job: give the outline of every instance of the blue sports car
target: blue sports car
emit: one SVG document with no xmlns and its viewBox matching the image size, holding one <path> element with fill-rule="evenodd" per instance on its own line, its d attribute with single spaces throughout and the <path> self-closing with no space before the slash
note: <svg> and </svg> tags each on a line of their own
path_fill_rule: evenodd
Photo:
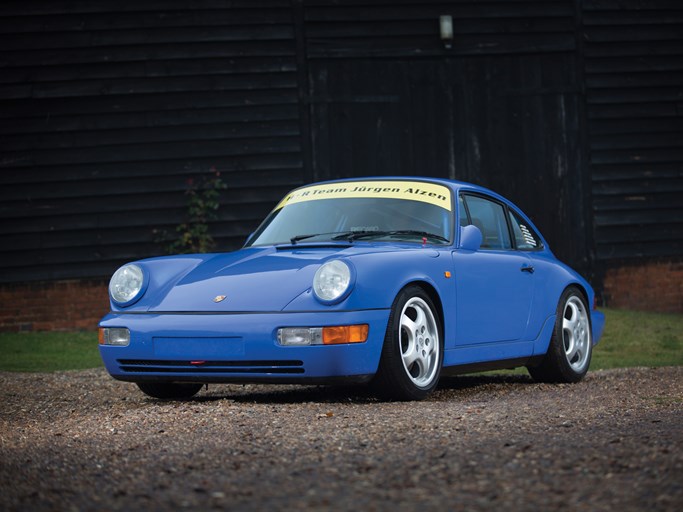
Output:
<svg viewBox="0 0 683 512">
<path fill-rule="evenodd" d="M 134 382 L 149 396 L 165 399 L 192 397 L 207 383 L 367 383 L 384 399 L 417 400 L 427 397 L 437 386 L 440 375 L 525 366 L 534 379 L 551 382 L 575 382 L 583 379 L 604 326 L 604 316 L 594 308 L 594 290 L 580 275 L 556 259 L 535 226 L 515 205 L 490 190 L 464 182 L 423 178 L 366 178 L 312 184 L 292 191 L 280 202 L 237 252 L 156 257 L 127 264 L 116 271 L 109 284 L 111 311 L 99 323 L 100 352 L 109 373 L 116 379 Z"/>
</svg>

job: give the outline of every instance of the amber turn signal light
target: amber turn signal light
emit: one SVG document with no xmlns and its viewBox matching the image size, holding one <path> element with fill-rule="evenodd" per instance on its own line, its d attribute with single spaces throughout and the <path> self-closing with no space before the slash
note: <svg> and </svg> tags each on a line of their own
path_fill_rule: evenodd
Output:
<svg viewBox="0 0 683 512">
<path fill-rule="evenodd" d="M 337 326 L 327 327 L 323 327 L 323 344 L 335 344 L 358 343 L 362 343 L 366 341 L 368 336 L 369 328 L 368 324 L 362 324 L 358 325 Z"/>
</svg>

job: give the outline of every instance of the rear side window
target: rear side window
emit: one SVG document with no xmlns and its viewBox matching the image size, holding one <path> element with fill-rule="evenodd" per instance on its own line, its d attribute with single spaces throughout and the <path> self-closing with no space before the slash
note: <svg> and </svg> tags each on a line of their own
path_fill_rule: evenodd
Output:
<svg viewBox="0 0 683 512">
<path fill-rule="evenodd" d="M 482 240 L 481 249 L 496 250 L 507 250 L 512 248 L 512 244 L 506 218 L 505 208 L 502 204 L 477 196 L 473 196 L 465 195 L 464 197 L 469 215 L 470 223 L 478 227 L 482 234 Z"/>
<path fill-rule="evenodd" d="M 510 219 L 515 241 L 516 248 L 520 250 L 538 250 L 542 248 L 542 243 L 540 238 L 530 226 L 516 212 L 509 210 Z"/>
</svg>

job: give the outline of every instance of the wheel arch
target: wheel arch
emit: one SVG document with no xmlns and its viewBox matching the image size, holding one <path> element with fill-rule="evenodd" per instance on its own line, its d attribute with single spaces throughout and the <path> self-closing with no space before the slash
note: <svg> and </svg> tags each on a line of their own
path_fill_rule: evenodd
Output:
<svg viewBox="0 0 683 512">
<path fill-rule="evenodd" d="M 435 287 L 429 283 L 417 278 L 408 281 L 397 291 L 392 305 L 378 370 L 370 385 L 379 396 L 392 400 L 421 400 L 434 390 L 438 383 L 444 356 L 444 338 L 443 303 Z M 436 321 L 440 339 L 438 342 L 439 350 L 434 357 L 433 350 L 425 351 L 428 336 L 426 336 L 424 348 L 420 337 L 421 357 L 422 363 L 415 367 L 411 361 L 409 369 L 405 362 L 400 334 L 402 327 L 401 319 L 405 309 L 416 297 L 422 304 L 414 307 L 427 307 Z M 417 326 L 417 332 L 424 333 L 426 324 L 433 321 L 425 318 Z M 419 383 L 415 380 L 429 379 L 424 383 Z M 417 374 L 412 373 L 417 368 Z M 415 333 L 414 338 L 420 336 Z"/>
<path fill-rule="evenodd" d="M 397 292 L 396 297 L 405 289 L 410 286 L 418 286 L 427 294 L 437 310 L 439 317 L 439 323 L 442 331 L 442 335 L 446 340 L 445 333 L 445 326 L 444 309 L 442 301 L 438 292 L 432 284 L 423 280 L 415 280 L 408 282 Z"/>
<path fill-rule="evenodd" d="M 590 289 L 585 287 L 579 282 L 573 281 L 564 286 L 559 298 L 552 333 L 542 356 L 535 358 L 527 364 L 527 368 L 532 377 L 539 382 L 560 382 L 564 383 L 577 382 L 584 378 L 589 368 L 593 344 L 592 339 L 591 298 Z M 568 328 L 575 333 L 569 336 L 573 339 L 568 346 L 564 340 L 564 318 L 567 306 L 572 298 L 583 299 L 587 324 L 586 335 L 579 324 Z M 575 368 L 574 364 L 580 364 L 580 368 Z M 574 322 L 573 314 L 570 322 Z M 573 360 L 578 356 L 578 362 Z"/>
<path fill-rule="evenodd" d="M 593 306 L 591 301 L 590 296 L 588 291 L 582 283 L 578 282 L 571 282 L 561 291 L 560 297 L 568 288 L 573 287 L 577 288 L 585 301 L 587 307 L 589 320 L 590 322 L 590 312 Z"/>
</svg>

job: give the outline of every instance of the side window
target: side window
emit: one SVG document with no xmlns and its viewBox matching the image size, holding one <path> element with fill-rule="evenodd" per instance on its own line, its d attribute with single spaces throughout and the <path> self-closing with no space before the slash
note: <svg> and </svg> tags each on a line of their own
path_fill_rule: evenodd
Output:
<svg viewBox="0 0 683 512">
<path fill-rule="evenodd" d="M 482 249 L 497 250 L 501 250 L 511 249 L 512 245 L 503 205 L 481 197 L 467 195 L 465 199 L 471 218 L 471 223 L 479 228 L 482 233 Z"/>
<path fill-rule="evenodd" d="M 510 219 L 517 249 L 522 250 L 537 250 L 542 248 L 542 243 L 540 238 L 526 222 L 518 214 L 509 209 Z"/>
<path fill-rule="evenodd" d="M 470 224 L 467 213 L 465 208 L 463 196 L 459 194 L 458 201 L 459 216 L 460 222 L 460 226 L 464 227 Z"/>
</svg>

